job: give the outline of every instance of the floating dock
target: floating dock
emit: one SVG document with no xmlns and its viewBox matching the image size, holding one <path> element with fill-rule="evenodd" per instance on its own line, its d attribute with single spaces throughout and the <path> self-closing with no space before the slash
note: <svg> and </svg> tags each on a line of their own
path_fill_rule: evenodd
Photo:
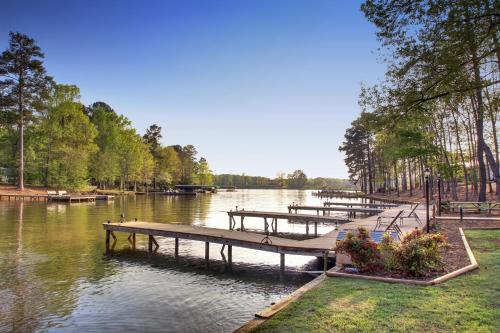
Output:
<svg viewBox="0 0 500 333">
<path fill-rule="evenodd" d="M 229 221 L 229 230 L 233 230 L 236 225 L 235 217 L 240 216 L 240 230 L 245 232 L 244 221 L 244 217 L 255 217 L 264 219 L 264 231 L 268 232 L 269 228 L 268 218 L 271 222 L 270 224 L 272 233 L 277 233 L 278 225 L 278 220 L 286 220 L 290 222 L 301 222 L 306 224 L 306 235 L 309 235 L 309 223 L 314 223 L 314 234 L 317 238 L 317 229 L 318 223 L 323 223 L 332 224 L 345 223 L 349 222 L 349 219 L 344 219 L 336 217 L 301 214 L 295 214 L 283 212 L 275 212 L 242 210 L 228 211 Z"/>
<path fill-rule="evenodd" d="M 179 239 L 184 239 L 205 242 L 205 259 L 207 267 L 209 263 L 210 243 L 219 244 L 223 245 L 221 252 L 222 254 L 227 245 L 227 263 L 230 268 L 232 264 L 232 248 L 233 246 L 269 252 L 280 253 L 280 269 L 282 273 L 285 268 L 285 254 L 322 257 L 324 261 L 324 270 L 326 271 L 329 257 L 335 257 L 334 249 L 336 232 L 334 236 L 331 232 L 318 238 L 300 241 L 271 236 L 263 236 L 262 234 L 232 230 L 176 224 L 169 224 L 134 221 L 135 222 L 113 223 L 104 223 L 103 227 L 106 232 L 106 252 L 110 251 L 110 240 L 112 236 L 116 240 L 115 232 L 124 232 L 130 234 L 129 238 L 135 247 L 136 234 L 148 235 L 148 252 L 150 256 L 157 250 L 159 246 L 154 237 L 168 237 L 175 240 L 175 257 L 177 258 L 179 254 Z"/>
</svg>

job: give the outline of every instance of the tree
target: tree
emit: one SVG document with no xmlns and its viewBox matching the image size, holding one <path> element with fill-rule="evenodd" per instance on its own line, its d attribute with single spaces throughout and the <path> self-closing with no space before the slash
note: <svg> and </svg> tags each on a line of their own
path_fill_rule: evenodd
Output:
<svg viewBox="0 0 500 333">
<path fill-rule="evenodd" d="M 90 157 L 98 148 L 94 142 L 97 132 L 83 111 L 84 107 L 79 101 L 79 90 L 76 86 L 64 85 L 56 85 L 50 102 L 51 106 L 48 111 L 39 128 L 41 132 L 40 139 L 44 142 L 45 150 L 44 161 L 46 172 L 46 185 L 57 188 L 74 189 L 82 189 L 88 185 L 88 170 Z"/>
<path fill-rule="evenodd" d="M 181 148 L 179 155 L 182 166 L 181 181 L 185 184 L 191 184 L 195 183 L 197 175 L 196 173 L 197 163 L 196 158 L 197 152 L 196 148 L 192 145 L 187 145 Z M 175 145 L 174 148 L 175 150 Z"/>
<path fill-rule="evenodd" d="M 143 137 L 145 143 L 149 145 L 151 153 L 154 155 L 154 154 L 156 150 L 160 145 L 160 139 L 162 138 L 162 134 L 161 133 L 162 127 L 155 124 L 153 124 L 146 130 L 146 134 Z"/>
<path fill-rule="evenodd" d="M 16 110 L 17 114 L 16 117 L 18 129 L 18 189 L 24 190 L 24 132 L 26 124 L 28 123 L 33 112 L 41 110 L 42 102 L 52 79 L 47 75 L 42 62 L 44 55 L 33 39 L 24 34 L 11 32 L 9 35 L 9 47 L 0 56 L 0 82 L 1 102 L 2 108 L 9 110 Z"/>
<path fill-rule="evenodd" d="M 86 108 L 86 113 L 90 116 L 90 120 L 98 132 L 95 142 L 98 145 L 99 149 L 92 157 L 90 169 L 91 178 L 95 180 L 100 188 L 105 188 L 107 184 L 113 184 L 120 174 L 119 164 L 120 152 L 120 133 L 130 125 L 130 121 L 122 115 L 118 115 L 110 106 L 102 102 L 97 102 Z"/>
<path fill-rule="evenodd" d="M 296 170 L 291 174 L 287 175 L 288 181 L 288 186 L 291 188 L 296 189 L 300 189 L 304 188 L 307 182 L 307 177 L 305 173 L 301 170 Z"/>
<path fill-rule="evenodd" d="M 213 175 L 208 163 L 206 159 L 202 157 L 199 159 L 198 166 L 198 181 L 200 185 L 212 185 L 213 183 Z"/>
<path fill-rule="evenodd" d="M 484 201 L 486 193 L 487 169 L 485 158 L 497 180 L 497 192 L 500 188 L 499 165 L 495 157 L 499 145 L 494 141 L 495 155 L 486 141 L 485 126 L 485 118 L 489 116 L 492 124 L 492 131 L 496 133 L 495 114 L 494 98 L 487 99 L 497 94 L 500 70 L 500 50 L 498 40 L 499 27 L 498 10 L 498 2 L 491 0 L 428 0 L 404 1 L 366 0 L 362 6 L 363 13 L 377 28 L 377 35 L 390 56 L 388 61 L 387 86 L 384 105 L 380 105 L 377 112 L 385 114 L 395 124 L 406 119 L 414 113 L 425 112 L 430 123 L 425 124 L 435 135 L 436 142 L 441 148 L 441 156 L 449 171 L 453 157 L 446 152 L 451 148 L 444 143 L 451 144 L 447 124 L 443 119 L 443 109 L 448 114 L 458 107 L 466 117 L 466 127 L 470 130 L 468 134 L 474 168 L 472 174 L 479 174 L 478 200 Z M 418 163 L 429 157 L 420 156 Z"/>
</svg>

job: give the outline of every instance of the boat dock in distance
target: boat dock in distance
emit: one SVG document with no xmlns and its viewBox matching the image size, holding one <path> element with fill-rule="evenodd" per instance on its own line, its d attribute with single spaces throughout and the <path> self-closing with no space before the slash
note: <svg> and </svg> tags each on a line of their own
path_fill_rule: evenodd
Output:
<svg viewBox="0 0 500 333">
<path fill-rule="evenodd" d="M 240 216 L 240 230 L 245 232 L 244 221 L 244 217 L 256 217 L 264 219 L 264 231 L 269 231 L 269 227 L 268 218 L 271 222 L 270 224 L 272 233 L 276 234 L 278 230 L 278 220 L 287 220 L 290 222 L 301 222 L 306 224 L 306 235 L 309 235 L 309 224 L 310 222 L 314 223 L 314 234 L 317 238 L 317 229 L 318 223 L 336 224 L 349 222 L 349 219 L 344 219 L 336 217 L 301 214 L 297 214 L 281 212 L 254 211 L 241 209 L 242 210 L 232 210 L 227 212 L 229 217 L 229 230 L 234 230 L 236 223 L 235 216 Z"/>
<path fill-rule="evenodd" d="M 326 216 L 328 211 L 328 214 L 333 211 L 340 212 L 347 212 L 349 217 L 356 217 L 356 213 L 362 213 L 371 215 L 376 214 L 383 212 L 383 209 L 376 208 L 350 207 L 335 207 L 317 206 L 313 206 L 299 205 L 293 204 L 288 206 L 289 213 L 301 211 L 306 210 L 312 211 L 316 211 L 318 216 L 321 211 L 324 217 Z"/>
<path fill-rule="evenodd" d="M 335 245 L 335 236 L 328 234 L 318 238 L 300 241 L 265 235 L 250 232 L 177 224 L 154 223 L 137 221 L 132 222 L 116 223 L 103 223 L 103 227 L 106 232 L 106 251 L 110 252 L 110 240 L 112 236 L 116 242 L 116 237 L 113 232 L 122 232 L 130 234 L 129 239 L 135 249 L 135 244 L 136 234 L 148 235 L 148 252 L 150 256 L 157 250 L 159 246 L 154 237 L 158 236 L 172 238 L 175 243 L 175 257 L 177 258 L 179 254 L 179 239 L 199 241 L 205 242 L 205 262 L 207 267 L 209 263 L 210 243 L 222 245 L 221 255 L 227 245 L 227 264 L 230 268 L 232 264 L 232 246 L 277 253 L 280 253 L 280 271 L 284 273 L 285 265 L 285 254 L 321 257 L 324 263 L 324 270 L 327 270 L 328 257 L 335 257 L 335 253 L 333 249 Z"/>
<path fill-rule="evenodd" d="M 324 206 L 337 206 L 358 207 L 379 208 L 391 208 L 399 206 L 397 205 L 399 204 L 383 203 L 362 203 L 354 202 L 356 203 L 342 202 L 334 202 L 326 201 L 325 203 L 324 201 Z"/>
<path fill-rule="evenodd" d="M 36 194 L 32 195 L 22 194 L 0 194 L 0 200 L 17 201 L 23 201 L 27 200 L 32 201 L 37 201 L 60 202 L 93 202 L 97 200 L 102 200 L 107 201 L 115 198 L 111 195 L 54 195 Z"/>
</svg>

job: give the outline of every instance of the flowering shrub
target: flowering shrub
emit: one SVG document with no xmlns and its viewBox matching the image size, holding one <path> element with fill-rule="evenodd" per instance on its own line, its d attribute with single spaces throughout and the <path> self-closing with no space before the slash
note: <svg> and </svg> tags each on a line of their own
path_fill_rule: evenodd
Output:
<svg viewBox="0 0 500 333">
<path fill-rule="evenodd" d="M 377 244 L 371 239 L 368 231 L 364 228 L 359 228 L 355 233 L 351 232 L 347 233 L 344 239 L 337 244 L 336 251 L 348 254 L 350 255 L 353 265 L 361 271 L 373 272 L 381 266 L 381 259 Z"/>
<path fill-rule="evenodd" d="M 380 251 L 383 264 L 386 271 L 393 271 L 398 269 L 398 263 L 396 258 L 395 253 L 398 247 L 397 243 L 387 232 L 383 237 L 381 242 L 378 247 Z"/>
<path fill-rule="evenodd" d="M 445 237 L 439 233 L 426 233 L 420 230 L 416 230 L 404 236 L 401 242 L 397 243 L 388 233 L 384 236 L 380 244 L 375 243 L 370 237 L 369 233 L 365 228 L 360 228 L 354 232 L 348 232 L 343 240 L 338 243 L 336 251 L 348 254 L 351 258 L 353 265 L 361 271 L 368 272 L 373 272 L 382 268 L 388 272 L 397 272 L 411 276 L 425 276 L 434 271 L 441 269 L 443 264 L 441 254 L 441 250 L 449 248 Z"/>
<path fill-rule="evenodd" d="M 424 276 L 428 274 L 432 271 L 441 269 L 443 264 L 440 251 L 449 247 L 444 236 L 439 233 L 431 233 L 427 234 L 420 230 L 414 230 L 414 231 L 404 236 L 404 237 L 400 244 L 395 248 L 394 255 L 397 268 L 407 275 L 416 276 Z"/>
</svg>

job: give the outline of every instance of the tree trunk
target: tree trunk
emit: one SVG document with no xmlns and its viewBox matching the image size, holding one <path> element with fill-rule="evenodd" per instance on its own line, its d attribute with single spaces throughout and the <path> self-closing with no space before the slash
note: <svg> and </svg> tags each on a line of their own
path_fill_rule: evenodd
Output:
<svg viewBox="0 0 500 333">
<path fill-rule="evenodd" d="M 23 96 L 24 82 L 23 73 L 21 72 L 19 76 L 18 109 L 19 107 L 19 143 L 18 147 L 19 149 L 18 172 L 18 186 L 17 186 L 19 190 L 24 190 L 24 111 Z"/>
</svg>

